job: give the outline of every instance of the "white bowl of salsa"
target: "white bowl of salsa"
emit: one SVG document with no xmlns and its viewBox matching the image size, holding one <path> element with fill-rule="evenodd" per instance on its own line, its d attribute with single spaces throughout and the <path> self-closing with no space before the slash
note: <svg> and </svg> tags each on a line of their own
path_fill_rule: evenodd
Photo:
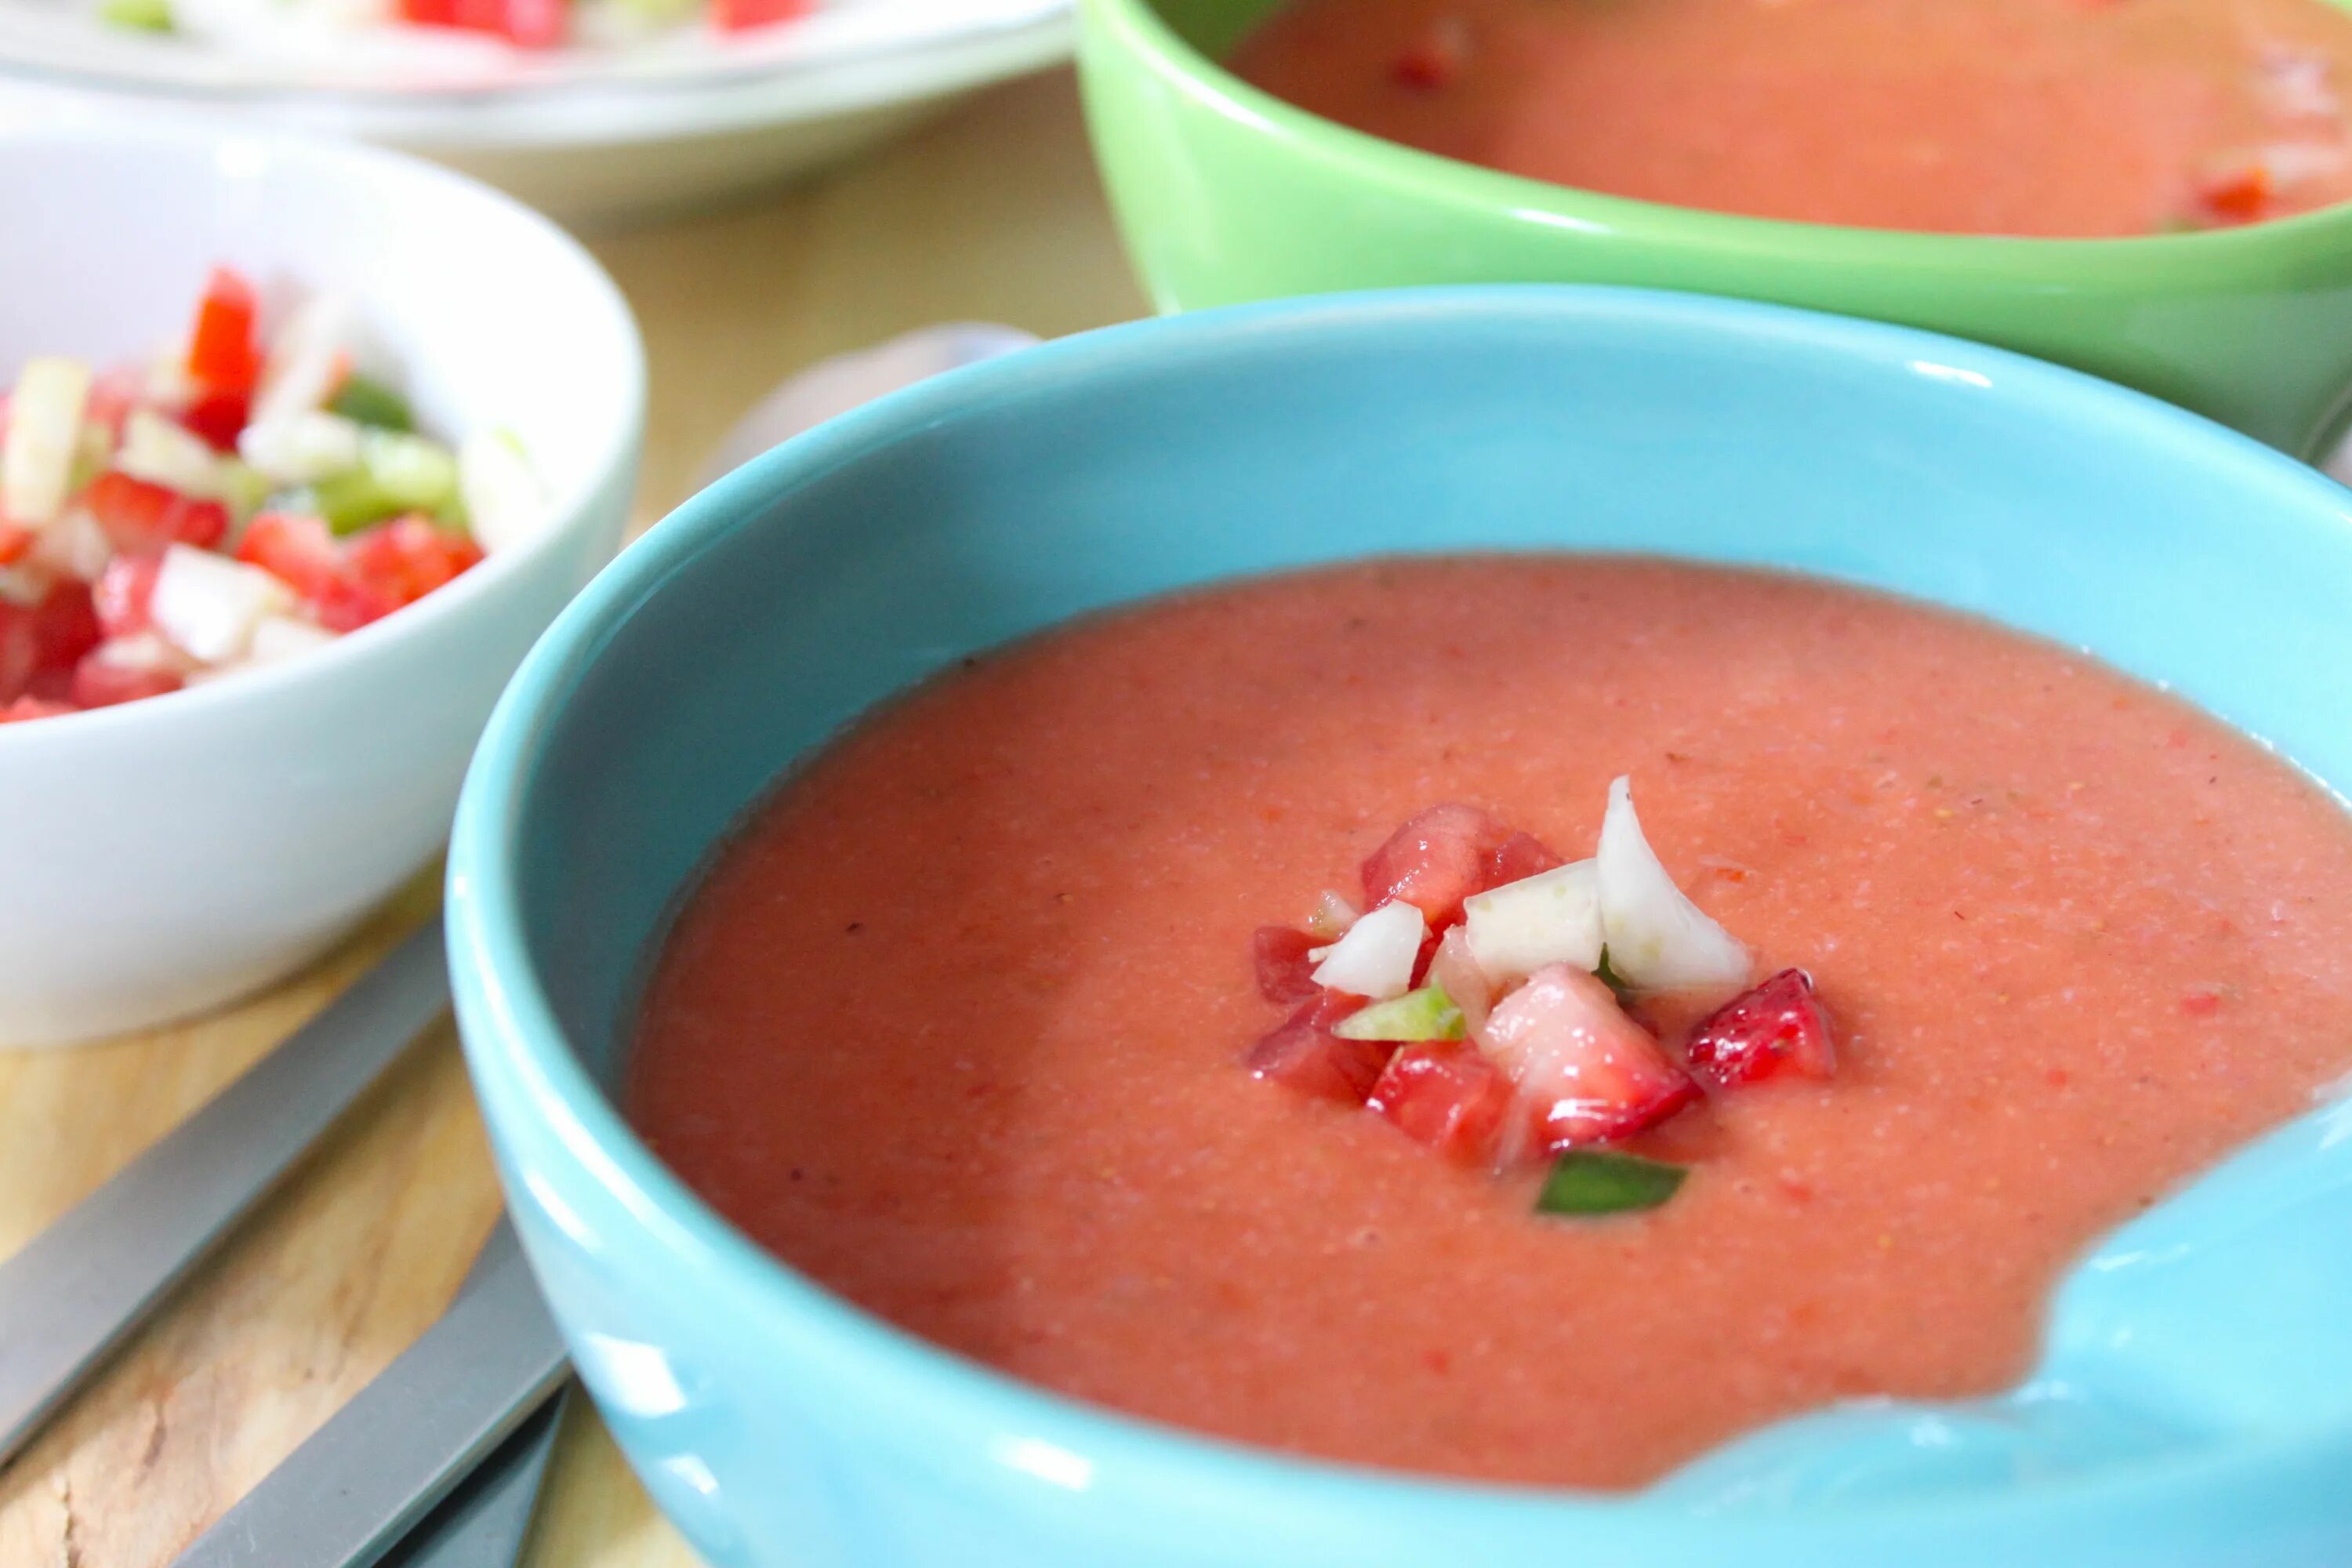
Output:
<svg viewBox="0 0 2352 1568">
<path fill-rule="evenodd" d="M 2239 436 L 2089 378 L 1953 339 L 1768 307 L 1638 291 L 1528 288 L 1400 292 L 1181 316 L 1045 346 L 901 394 L 786 445 L 692 500 L 571 608 L 510 687 L 471 772 L 451 857 L 451 941 L 460 1021 L 518 1224 L 587 1385 L 655 1498 L 708 1555 L 747 1563 L 1381 1564 L 1566 1559 L 1747 1564 L 2332 1564 L 2351 1549 L 2352 1353 L 2339 1330 L 2352 1151 L 2341 1106 L 2352 856 L 2337 603 L 2352 558 L 2341 487 Z"/>
<path fill-rule="evenodd" d="M 66 215 L 44 241 L 11 251 L 0 314 L 0 357 L 16 386 L 37 361 L 73 388 L 75 365 L 133 364 L 171 386 L 45 506 L 32 486 L 14 498 L 38 512 L 9 526 L 36 542 L 6 566 L 8 594 L 49 604 L 96 599 L 104 623 L 79 634 L 121 654 L 36 673 L 1 704 L 21 721 L 0 724 L 0 810 L 18 828 L 0 881 L 0 1045 L 47 1044 L 144 1027 L 203 1010 L 281 976 L 335 940 L 429 860 L 443 840 L 463 761 L 501 681 L 561 605 L 618 546 L 640 437 L 643 374 L 635 327 L 618 294 L 585 253 L 543 220 L 468 181 L 388 153 L 203 129 L 0 134 L 0 193 L 21 211 Z M 447 495 L 445 527 L 411 516 L 404 529 L 441 559 L 414 603 L 323 611 L 318 594 L 355 589 L 257 564 L 268 529 L 314 530 L 315 558 L 331 574 L 374 526 L 336 541 L 321 525 L 322 498 L 274 479 L 281 517 L 257 530 L 255 504 L 193 497 L 154 480 L 176 463 L 204 471 L 177 482 L 201 491 L 237 454 L 208 450 L 182 333 L 201 294 L 215 324 L 247 281 L 257 295 L 340 295 L 427 433 L 504 433 L 527 463 L 532 503 L 484 560 Z M 433 458 L 436 446 L 317 410 L 289 426 Z M 125 537 L 118 508 L 100 503 L 121 491 L 192 526 L 172 540 Z M 171 578 L 147 577 L 133 626 L 114 619 L 107 595 L 140 554 Z M 32 480 L 33 432 L 16 429 L 9 471 Z M 12 397 L 11 426 L 28 424 L 45 376 L 34 371 L 35 395 Z M 115 703 L 132 668 L 157 694 Z M 68 404 L 98 424 L 104 388 Z M 254 403 L 291 395 L 265 376 Z M 85 562 L 64 543 L 69 532 L 99 552 Z"/>
</svg>

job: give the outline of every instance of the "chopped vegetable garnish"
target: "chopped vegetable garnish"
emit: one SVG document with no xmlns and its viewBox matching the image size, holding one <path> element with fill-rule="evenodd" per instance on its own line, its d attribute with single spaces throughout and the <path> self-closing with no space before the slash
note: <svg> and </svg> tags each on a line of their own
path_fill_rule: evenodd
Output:
<svg viewBox="0 0 2352 1568">
<path fill-rule="evenodd" d="M 1664 990 L 1743 984 L 1750 971 L 1745 948 L 1689 900 L 1663 868 L 1643 834 L 1630 795 L 1630 780 L 1622 776 L 1612 782 L 1595 858 L 1602 929 L 1616 974 L 1638 988 Z"/>
<path fill-rule="evenodd" d="M 1460 1039 L 1465 1032 L 1464 1014 L 1440 984 L 1430 984 L 1387 1001 L 1379 1002 L 1350 1016 L 1337 1026 L 1334 1032 L 1342 1038 L 1403 1042 Z"/>
<path fill-rule="evenodd" d="M 1634 994 L 1634 988 L 1617 973 L 1611 963 L 1608 947 L 1605 942 L 1601 946 L 1593 971 L 1595 977 L 1607 986 L 1621 1006 L 1628 1005 Z"/>
<path fill-rule="evenodd" d="M 326 405 L 330 412 L 359 424 L 404 433 L 415 429 L 413 412 L 407 400 L 394 389 L 379 381 L 356 374 L 349 374 Z"/>
<path fill-rule="evenodd" d="M 10 723 L 147 697 L 301 654 L 438 590 L 484 558 L 465 525 L 469 493 L 493 497 L 505 541 L 524 539 L 544 510 L 545 496 L 512 437 L 491 435 L 487 473 L 475 473 L 446 446 L 405 429 L 406 404 L 389 387 L 349 376 L 353 313 L 346 301 L 322 295 L 296 304 L 273 334 L 254 289 L 232 270 L 214 268 L 185 346 L 154 363 L 94 374 L 81 363 L 54 358 L 27 361 L 5 402 L 0 448 L 0 710 Z M 322 405 L 339 396 L 374 421 L 366 425 Z"/>
<path fill-rule="evenodd" d="M 1483 1053 L 1465 1042 L 1430 1041 L 1407 1045 L 1390 1059 L 1368 1098 L 1367 1105 L 1409 1136 L 1458 1160 L 1470 1163 L 1491 1158 L 1514 1100 L 1509 1081 Z"/>
<path fill-rule="evenodd" d="M 1479 1043 L 1513 1079 L 1528 1109 L 1530 1134 L 1540 1147 L 1553 1150 L 1628 1137 L 1671 1116 L 1697 1099 L 1697 1086 L 1647 1031 L 1622 1011 L 1606 987 L 1588 973 L 1566 964 L 1545 968 L 1495 1005 Z"/>
<path fill-rule="evenodd" d="M 1599 962 L 1601 951 L 1601 917 L 1595 862 L 1587 860 L 1549 869 L 1471 897 L 1465 904 L 1469 947 L 1484 971 L 1493 979 L 1517 979 L 1553 963 L 1568 963 L 1591 971 Z"/>
<path fill-rule="evenodd" d="M 1360 918 L 1328 952 L 1313 973 L 1314 984 L 1339 992 L 1378 1001 L 1402 995 L 1410 988 L 1427 923 L 1420 909 L 1406 901 L 1382 904 Z"/>
<path fill-rule="evenodd" d="M 1685 1167 L 1613 1151 L 1572 1150 L 1559 1155 L 1537 1198 L 1534 1210 L 1540 1215 L 1589 1217 L 1654 1209 L 1674 1197 L 1689 1173 Z"/>
<path fill-rule="evenodd" d="M 1817 998 L 1811 978 L 1801 968 L 1780 971 L 1699 1022 L 1691 1031 L 1685 1049 L 1692 1065 L 1727 1086 L 1759 1080 L 1785 1071 L 1800 1077 L 1826 1080 L 1834 1073 L 1834 1056 L 1828 1019 Z"/>
<path fill-rule="evenodd" d="M 163 33 L 172 32 L 173 26 L 170 0 L 100 0 L 98 15 L 102 21 L 123 29 Z"/>
</svg>

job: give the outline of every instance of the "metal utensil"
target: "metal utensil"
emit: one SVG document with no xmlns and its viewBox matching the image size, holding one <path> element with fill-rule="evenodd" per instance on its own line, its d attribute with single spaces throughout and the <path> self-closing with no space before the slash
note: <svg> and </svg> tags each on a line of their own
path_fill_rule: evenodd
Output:
<svg viewBox="0 0 2352 1568">
<path fill-rule="evenodd" d="M 566 1374 L 565 1348 L 542 1303 L 510 1226 L 501 1218 L 457 1298 L 440 1320 L 174 1561 L 173 1568 L 371 1568 L 469 1471 L 542 1405 Z"/>
<path fill-rule="evenodd" d="M 448 1004 L 441 922 L 437 914 L 308 1024 L 0 1266 L 0 1464 L 4 1464 L 87 1373 L 226 1233 Z"/>
</svg>

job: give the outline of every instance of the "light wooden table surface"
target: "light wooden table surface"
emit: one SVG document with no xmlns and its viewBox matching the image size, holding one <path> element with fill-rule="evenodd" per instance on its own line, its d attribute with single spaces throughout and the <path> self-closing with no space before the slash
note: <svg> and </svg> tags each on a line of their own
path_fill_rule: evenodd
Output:
<svg viewBox="0 0 2352 1568">
<path fill-rule="evenodd" d="M 152 1568 L 166 1562 L 415 1337 L 446 1305 L 499 1204 L 453 1036 L 446 1023 L 420 1041 L 268 1203 L 16 1462 L 0 1473 L 0 1568 Z M 650 421 L 639 521 L 674 505 L 732 419 L 780 377 L 810 361 L 935 321 L 990 319 L 1055 335 L 1141 313 L 1087 159 L 1070 79 L 1056 73 L 992 92 L 847 171 L 751 205 L 595 242 L 644 324 L 651 368 Z M 429 874 L 343 950 L 273 994 L 193 1026 L 70 1051 L 0 1055 L 0 1256 L 15 1248 L 283 1037 L 430 909 L 438 889 Z M 696 1559 L 648 1503 L 583 1400 L 573 1402 L 526 1561 L 544 1568 L 692 1568 Z"/>
</svg>

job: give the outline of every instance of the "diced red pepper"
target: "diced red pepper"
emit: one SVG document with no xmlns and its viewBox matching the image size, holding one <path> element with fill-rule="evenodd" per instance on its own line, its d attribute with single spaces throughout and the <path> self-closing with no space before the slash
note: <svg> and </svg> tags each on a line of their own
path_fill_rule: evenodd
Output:
<svg viewBox="0 0 2352 1568">
<path fill-rule="evenodd" d="M 253 289 L 240 275 L 225 267 L 215 267 L 208 279 L 191 334 L 185 370 L 201 391 L 251 395 L 259 379 L 264 359 L 256 333 L 257 305 Z"/>
<path fill-rule="evenodd" d="M 1493 858 L 1511 837 L 1509 830 L 1478 807 L 1451 803 L 1430 807 L 1407 821 L 1363 862 L 1360 874 L 1368 909 L 1393 899 L 1415 904 L 1435 928 L 1459 919 L 1464 900 L 1486 887 Z"/>
<path fill-rule="evenodd" d="M 1370 1091 L 1367 1103 L 1409 1136 L 1453 1158 L 1470 1163 L 1490 1160 L 1514 1099 L 1510 1082 L 1475 1046 L 1461 1041 L 1436 1040 L 1410 1043 L 1393 1056 Z"/>
<path fill-rule="evenodd" d="M 1441 89 L 1456 80 L 1469 59 L 1470 39 L 1467 23 L 1458 16 L 1444 16 L 1433 22 L 1393 62 L 1391 75 L 1402 85 L 1423 90 Z"/>
<path fill-rule="evenodd" d="M 711 27 L 723 32 L 740 32 L 796 20 L 813 13 L 816 0 L 711 0 L 708 13 Z"/>
<path fill-rule="evenodd" d="M 217 501 L 197 500 L 117 470 L 109 470 L 91 482 L 80 499 L 118 552 L 157 552 L 173 542 L 207 549 L 216 546 L 226 534 L 230 521 L 226 509 Z"/>
<path fill-rule="evenodd" d="M 1830 1024 L 1810 977 L 1802 969 L 1788 968 L 1774 974 L 1694 1025 L 1685 1050 L 1692 1066 L 1727 1086 L 1761 1080 L 1785 1071 L 1800 1077 L 1824 1080 L 1833 1075 L 1835 1063 Z"/>
<path fill-rule="evenodd" d="M 563 41 L 568 14 L 567 0 L 453 0 L 451 25 L 460 28 L 499 36 L 520 47 L 530 48 L 551 47 Z"/>
<path fill-rule="evenodd" d="M 2256 161 L 2204 183 L 2197 191 L 2199 205 L 2211 217 L 2226 224 L 2244 224 L 2257 221 L 2270 213 L 2274 194 L 2267 167 Z"/>
<path fill-rule="evenodd" d="M 1333 1026 L 1365 1005 L 1360 999 L 1325 991 L 1297 1009 L 1288 1019 L 1255 1043 L 1244 1055 L 1244 1063 L 1255 1076 L 1278 1082 L 1305 1094 L 1356 1105 L 1363 1103 L 1395 1048 L 1394 1043 L 1343 1039 L 1332 1033 Z"/>
<path fill-rule="evenodd" d="M 1486 881 L 1486 887 L 1500 887 L 1561 867 L 1566 861 L 1538 838 L 1524 832 L 1516 832 L 1491 857 Z"/>
<path fill-rule="evenodd" d="M 30 548 L 36 537 L 32 530 L 0 520 L 0 566 L 8 565 L 22 558 Z"/>
<path fill-rule="evenodd" d="M 1628 1137 L 1673 1115 L 1697 1098 L 1697 1087 L 1687 1072 L 1667 1057 L 1654 1038 L 1622 1011 L 1603 982 L 1580 969 L 1563 963 L 1544 968 L 1493 1008 L 1482 1035 L 1483 1043 L 1514 1083 L 1536 1143 L 1549 1152 Z"/>
<path fill-rule="evenodd" d="M 1306 958 L 1308 952 L 1319 945 L 1310 934 L 1285 927 L 1265 925 L 1254 933 L 1252 948 L 1258 987 L 1267 1001 L 1281 1004 L 1296 1003 L 1314 997 L 1318 988 L 1311 976 L 1315 965 Z"/>
<path fill-rule="evenodd" d="M 152 628 L 151 606 L 155 584 L 162 570 L 163 556 L 160 551 L 118 553 L 109 561 L 92 592 L 96 618 L 106 637 L 128 637 Z"/>
<path fill-rule="evenodd" d="M 72 688 L 72 700 L 83 709 L 97 709 L 165 694 L 181 689 L 184 679 L 173 670 L 150 668 L 110 662 L 100 651 L 86 657 L 75 668 Z"/>
</svg>

